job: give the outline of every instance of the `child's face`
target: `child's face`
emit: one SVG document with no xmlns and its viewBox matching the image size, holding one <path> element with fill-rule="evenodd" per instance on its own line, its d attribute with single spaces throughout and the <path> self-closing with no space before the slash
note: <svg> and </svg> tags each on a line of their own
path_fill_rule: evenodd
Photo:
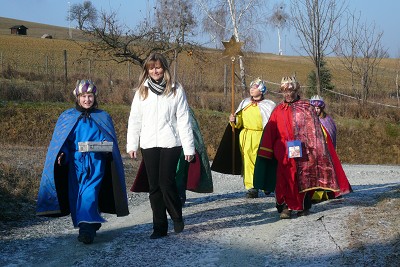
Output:
<svg viewBox="0 0 400 267">
<path fill-rule="evenodd" d="M 94 103 L 94 94 L 92 93 L 84 93 L 79 95 L 79 104 L 82 108 L 87 109 L 91 108 Z"/>
<path fill-rule="evenodd" d="M 321 108 L 319 107 L 315 107 L 316 114 L 319 116 L 321 113 Z"/>
<path fill-rule="evenodd" d="M 251 87 L 250 88 L 250 95 L 254 98 L 256 98 L 262 95 L 261 91 L 257 88 L 258 85 L 256 84 Z"/>
</svg>

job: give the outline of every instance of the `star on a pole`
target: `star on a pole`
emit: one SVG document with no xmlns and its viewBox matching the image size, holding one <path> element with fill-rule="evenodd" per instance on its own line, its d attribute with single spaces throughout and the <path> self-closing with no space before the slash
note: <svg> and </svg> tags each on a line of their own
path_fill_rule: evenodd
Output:
<svg viewBox="0 0 400 267">
<path fill-rule="evenodd" d="M 241 50 L 241 46 L 243 45 L 243 42 L 237 42 L 234 36 L 232 35 L 231 39 L 228 41 L 224 41 L 222 42 L 225 48 L 225 49 L 223 52 L 224 57 L 226 55 L 233 57 L 240 56 L 244 56 Z"/>
</svg>

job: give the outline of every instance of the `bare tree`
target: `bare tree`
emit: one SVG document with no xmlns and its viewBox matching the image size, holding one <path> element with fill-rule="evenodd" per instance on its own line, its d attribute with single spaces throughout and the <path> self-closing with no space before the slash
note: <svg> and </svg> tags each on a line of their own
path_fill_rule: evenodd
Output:
<svg viewBox="0 0 400 267">
<path fill-rule="evenodd" d="M 98 17 L 97 9 L 94 7 L 91 1 L 84 1 L 83 4 L 73 4 L 70 9 L 67 18 L 70 21 L 75 21 L 78 23 L 78 27 L 81 31 L 82 30 L 84 29 L 86 23 L 94 24 L 96 21 Z"/>
<path fill-rule="evenodd" d="M 179 47 L 182 47 L 185 43 L 185 38 L 188 36 L 193 36 L 192 34 L 197 24 L 193 12 L 193 6 L 191 0 L 164 0 L 158 2 L 156 8 L 156 15 L 155 13 L 156 20 L 156 26 L 164 35 L 166 40 L 169 40 L 169 42 L 179 44 Z"/>
<path fill-rule="evenodd" d="M 347 15 L 347 20 L 344 29 L 338 37 L 337 43 L 335 47 L 335 52 L 343 64 L 344 67 L 350 72 L 352 88 L 356 95 L 363 101 L 367 100 L 370 90 L 372 84 L 376 78 L 377 74 L 376 72 L 382 59 L 388 56 L 387 49 L 383 48 L 382 41 L 383 31 L 377 31 L 375 23 L 361 23 L 360 19 L 360 15 L 357 16 L 353 13 Z M 358 91 L 356 85 L 358 80 L 361 85 L 361 90 Z"/>
<path fill-rule="evenodd" d="M 280 3 L 274 5 L 274 6 L 272 15 L 268 18 L 268 22 L 274 27 L 277 28 L 278 36 L 278 54 L 282 56 L 283 52 L 281 46 L 281 30 L 288 26 L 289 25 L 288 21 L 289 17 L 289 15 L 285 10 L 286 5 L 282 2 Z"/>
<path fill-rule="evenodd" d="M 263 10 L 265 5 L 265 0 L 252 0 L 244 1 L 224 0 L 195 0 L 204 15 L 203 22 L 205 26 L 204 30 L 208 31 L 214 40 L 220 44 L 222 44 L 221 40 L 226 40 L 233 36 L 237 42 L 244 42 L 244 49 L 250 49 L 256 47 L 260 40 L 261 40 L 262 24 L 265 20 L 261 18 L 264 16 Z M 240 76 L 242 93 L 244 96 L 246 87 L 245 70 L 243 57 L 239 56 Z"/>
<path fill-rule="evenodd" d="M 194 16 L 192 1 L 188 0 L 165 0 L 157 2 L 156 11 L 155 15 L 156 19 L 156 24 L 155 26 L 163 36 L 162 39 L 167 43 L 171 44 L 174 54 L 174 59 L 175 63 L 174 68 L 174 80 L 177 80 L 177 58 L 179 53 L 185 48 L 187 37 L 193 37 L 197 23 Z"/>
<path fill-rule="evenodd" d="M 98 23 L 89 28 L 84 28 L 84 33 L 90 40 L 89 44 L 85 46 L 86 50 L 97 55 L 106 55 L 105 59 L 110 59 L 119 62 L 129 61 L 137 65 L 142 65 L 147 57 L 152 53 L 157 51 L 163 53 L 171 61 L 175 58 L 177 54 L 184 49 L 189 49 L 196 44 L 191 41 L 189 37 L 193 34 L 193 27 L 195 27 L 195 21 L 192 12 L 189 0 L 183 0 L 177 1 L 165 0 L 159 2 L 155 8 L 154 19 L 147 18 L 143 21 L 133 30 L 126 26 L 119 23 L 116 12 L 107 13 L 102 11 Z"/>
<path fill-rule="evenodd" d="M 221 48 L 221 44 L 224 39 L 226 35 L 227 27 L 226 23 L 227 24 L 226 20 L 227 16 L 227 10 L 222 6 L 218 7 L 217 6 L 215 10 L 210 10 L 209 13 L 209 17 L 204 17 L 203 20 L 203 31 L 207 33 L 211 36 L 211 42 L 215 43 L 215 48 Z"/>
<path fill-rule="evenodd" d="M 84 33 L 89 40 L 88 44 L 82 43 L 87 52 L 96 55 L 103 60 L 113 60 L 120 63 L 122 62 L 129 61 L 136 65 L 142 65 L 144 61 L 151 52 L 162 50 L 166 47 L 163 42 L 156 42 L 158 34 L 157 32 L 151 32 L 144 23 L 139 24 L 135 32 L 128 29 L 125 25 L 119 24 L 116 13 L 114 12 L 108 13 L 102 11 L 99 18 L 100 22 L 90 28 L 84 29 Z M 148 47 L 147 43 L 157 44 L 157 46 L 152 45 Z"/>
<path fill-rule="evenodd" d="M 292 26 L 296 29 L 296 34 L 301 44 L 301 48 L 309 57 L 313 63 L 315 70 L 317 90 L 317 94 L 321 95 L 321 81 L 320 74 L 321 64 L 323 57 L 333 52 L 328 50 L 332 46 L 331 42 L 337 33 L 337 29 L 339 24 L 339 20 L 344 10 L 344 2 L 341 0 L 291 0 L 291 16 Z"/>
</svg>

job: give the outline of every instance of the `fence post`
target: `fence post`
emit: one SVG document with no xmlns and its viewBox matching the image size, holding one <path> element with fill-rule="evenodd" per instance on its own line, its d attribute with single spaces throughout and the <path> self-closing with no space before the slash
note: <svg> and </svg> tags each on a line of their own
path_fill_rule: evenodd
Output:
<svg viewBox="0 0 400 267">
<path fill-rule="evenodd" d="M 68 79 L 67 64 L 67 50 L 64 50 L 64 69 L 65 83 L 67 83 Z"/>
<path fill-rule="evenodd" d="M 396 88 L 397 104 L 398 108 L 400 105 L 399 90 L 399 84 L 398 79 L 399 81 L 399 74 L 397 70 L 396 79 Z"/>
</svg>

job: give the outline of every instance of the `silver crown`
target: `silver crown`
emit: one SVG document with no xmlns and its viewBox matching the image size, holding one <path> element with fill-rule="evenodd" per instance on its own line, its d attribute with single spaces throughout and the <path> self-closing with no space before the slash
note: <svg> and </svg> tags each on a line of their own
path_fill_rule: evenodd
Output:
<svg viewBox="0 0 400 267">
<path fill-rule="evenodd" d="M 285 83 L 291 83 L 295 84 L 298 83 L 295 77 L 294 76 L 290 77 L 288 76 L 286 76 L 282 78 L 281 82 L 282 84 Z"/>
</svg>

